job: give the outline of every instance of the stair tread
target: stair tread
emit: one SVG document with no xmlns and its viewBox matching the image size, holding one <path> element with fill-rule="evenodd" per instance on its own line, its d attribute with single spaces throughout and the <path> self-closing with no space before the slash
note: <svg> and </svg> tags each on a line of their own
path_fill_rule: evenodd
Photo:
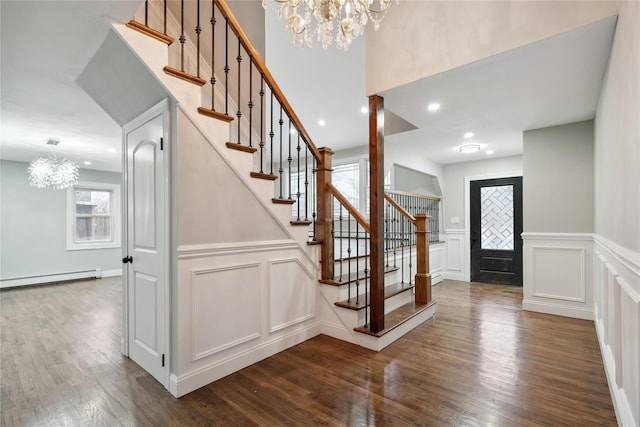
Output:
<svg viewBox="0 0 640 427">
<path fill-rule="evenodd" d="M 342 279 L 320 279 L 319 282 L 325 284 L 335 286 L 341 286 L 350 283 L 354 282 L 357 280 L 363 280 L 369 278 L 369 274 L 365 275 L 363 271 L 357 271 L 350 274 L 344 274 Z M 384 272 L 389 273 L 399 270 L 399 267 L 387 266 Z"/>
<path fill-rule="evenodd" d="M 136 21 L 135 19 L 131 19 L 126 25 L 128 27 L 148 36 L 149 36 L 168 45 L 170 45 L 174 42 L 173 38 L 144 24 Z"/>
<path fill-rule="evenodd" d="M 202 107 L 198 107 L 198 113 L 212 118 L 221 120 L 227 122 L 227 123 L 232 121 L 235 119 L 231 116 L 208 108 Z"/>
<path fill-rule="evenodd" d="M 377 337 L 381 337 L 390 332 L 404 323 L 423 312 L 435 304 L 435 300 L 428 303 L 416 303 L 414 302 L 408 303 L 390 312 L 385 315 L 385 328 L 379 332 L 375 333 L 370 331 L 368 327 L 364 326 L 354 328 L 355 331 Z"/>
<path fill-rule="evenodd" d="M 198 86 L 203 86 L 207 81 L 199 77 L 183 71 L 177 69 L 169 66 L 165 66 L 163 70 L 167 74 Z"/>
<path fill-rule="evenodd" d="M 313 222 L 309 220 L 293 220 L 289 222 L 291 223 L 290 224 L 294 226 L 307 226 L 311 224 Z"/>
<path fill-rule="evenodd" d="M 268 180 L 274 181 L 279 177 L 275 176 L 277 175 L 260 172 L 250 172 L 250 176 L 253 178 Z"/>
<path fill-rule="evenodd" d="M 248 146 L 249 145 L 242 145 L 238 143 L 234 142 L 226 142 L 226 144 L 225 144 L 227 148 L 231 149 L 248 153 L 255 153 L 257 150 L 257 148 Z"/>
<path fill-rule="evenodd" d="M 414 285 L 413 284 L 399 282 L 384 287 L 384 298 L 387 299 L 399 294 L 413 289 Z M 356 298 L 352 298 L 350 303 L 348 300 L 337 302 L 334 304 L 337 306 L 353 310 L 359 310 L 367 307 L 370 300 L 368 296 L 365 300 L 365 294 L 360 294 L 357 299 L 360 303 L 356 303 Z M 367 304 L 364 302 L 367 301 Z"/>
<path fill-rule="evenodd" d="M 272 198 L 272 203 L 277 204 L 290 204 L 290 205 L 295 203 L 295 200 L 293 199 L 281 198 Z"/>
</svg>

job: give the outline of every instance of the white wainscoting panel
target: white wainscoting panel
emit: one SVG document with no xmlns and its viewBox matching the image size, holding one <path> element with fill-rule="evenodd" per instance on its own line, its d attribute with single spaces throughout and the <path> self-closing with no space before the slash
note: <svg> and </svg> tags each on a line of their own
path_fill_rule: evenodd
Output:
<svg viewBox="0 0 640 427">
<path fill-rule="evenodd" d="M 531 246 L 532 258 L 532 296 L 537 297 L 585 303 L 586 286 L 585 273 L 585 248 L 569 248 L 538 246 Z"/>
<path fill-rule="evenodd" d="M 178 247 L 177 260 L 177 277 L 172 288 L 174 305 L 173 346 L 172 372 L 169 387 L 171 393 L 178 397 L 315 336 L 323 329 L 316 313 L 318 262 L 313 263 L 307 247 L 302 247 L 293 240 L 258 241 Z"/>
<path fill-rule="evenodd" d="M 443 280 L 443 259 L 444 249 L 446 246 L 446 244 L 440 243 L 431 243 L 429 246 L 429 268 L 433 286 Z"/>
<path fill-rule="evenodd" d="M 591 234 L 537 233 L 523 233 L 524 250 L 523 255 L 523 309 L 533 311 L 591 320 L 593 319 L 593 300 L 592 279 L 593 275 L 592 260 L 593 238 Z"/>
<path fill-rule="evenodd" d="M 619 426 L 640 426 L 640 254 L 628 250 L 597 234 L 594 236 L 595 246 L 593 259 L 594 263 L 594 293 L 599 296 L 595 299 L 596 329 L 609 385 Z"/>
<path fill-rule="evenodd" d="M 192 323 L 191 328 L 193 352 L 192 361 L 200 359 L 251 340 L 260 337 L 261 301 L 260 276 L 260 263 L 255 263 L 205 269 L 192 269 L 191 292 L 192 307 L 191 305 Z M 233 327 L 229 327 L 229 319 L 233 319 Z"/>
<path fill-rule="evenodd" d="M 464 229 L 449 229 L 445 231 L 445 262 L 443 274 L 445 279 L 464 281 L 466 277 L 465 270 L 465 252 Z"/>
<path fill-rule="evenodd" d="M 274 260 L 270 261 L 269 295 L 270 305 L 270 329 L 271 333 L 301 322 L 313 317 L 315 310 L 315 290 L 317 279 L 297 258 Z"/>
</svg>

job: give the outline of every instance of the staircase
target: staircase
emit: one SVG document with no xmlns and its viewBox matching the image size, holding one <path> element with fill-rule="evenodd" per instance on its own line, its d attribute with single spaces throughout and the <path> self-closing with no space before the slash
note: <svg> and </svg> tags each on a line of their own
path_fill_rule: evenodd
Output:
<svg viewBox="0 0 640 427">
<path fill-rule="evenodd" d="M 425 224 L 423 231 L 417 230 L 420 219 L 408 214 L 401 206 L 391 204 L 391 209 L 398 209 L 416 229 L 414 242 L 403 246 L 402 256 L 389 246 L 380 259 L 372 259 L 373 252 L 368 245 L 372 240 L 372 231 L 369 224 L 331 184 L 331 150 L 316 147 L 289 103 L 224 1 L 216 0 L 209 6 L 214 16 L 200 22 L 200 2 L 197 1 L 198 17 L 185 16 L 185 8 L 177 9 L 178 2 L 146 2 L 143 23 L 133 19 L 128 25 L 114 25 L 115 30 L 175 99 L 179 108 L 218 151 L 228 164 L 302 247 L 309 258 L 320 262 L 318 314 L 320 321 L 319 332 L 378 351 L 434 315 L 435 306 L 430 296 L 430 278 L 428 272 L 428 247 Z M 384 327 L 373 330 L 370 319 L 378 314 L 373 303 L 381 291 L 371 283 L 382 283 Z M 384 277 L 377 277 L 371 266 L 385 261 Z M 341 228 L 345 217 L 347 231 L 336 227 L 337 208 Z M 185 21 L 197 30 L 187 35 Z M 336 257 L 346 240 L 347 252 Z M 207 22 L 211 23 L 208 33 L 201 25 Z M 393 250 L 393 263 L 388 260 Z M 158 23 L 154 30 L 151 21 Z M 209 43 L 206 50 L 200 46 Z"/>
</svg>

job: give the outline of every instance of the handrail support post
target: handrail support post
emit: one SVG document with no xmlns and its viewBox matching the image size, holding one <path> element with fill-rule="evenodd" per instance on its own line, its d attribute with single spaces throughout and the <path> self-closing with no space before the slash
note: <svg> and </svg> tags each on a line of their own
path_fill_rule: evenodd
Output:
<svg viewBox="0 0 640 427">
<path fill-rule="evenodd" d="M 332 235 L 332 217 L 331 194 L 327 189 L 327 184 L 331 184 L 332 162 L 332 157 L 334 153 L 330 148 L 322 147 L 318 149 L 320 156 L 317 162 L 316 175 L 317 210 L 316 227 L 316 237 L 322 241 L 321 250 L 321 278 L 327 280 L 332 279 L 334 274 L 334 249 Z"/>
<path fill-rule="evenodd" d="M 427 304 L 431 302 L 432 298 L 432 280 L 429 271 L 429 248 L 427 222 L 428 217 L 425 213 L 417 213 L 415 216 L 417 250 L 416 253 L 416 261 L 417 267 L 415 277 L 415 303 Z"/>
</svg>

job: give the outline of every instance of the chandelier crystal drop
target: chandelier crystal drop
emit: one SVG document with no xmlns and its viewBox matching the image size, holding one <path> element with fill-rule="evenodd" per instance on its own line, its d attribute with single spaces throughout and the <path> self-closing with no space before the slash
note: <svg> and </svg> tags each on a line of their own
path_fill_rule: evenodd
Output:
<svg viewBox="0 0 640 427">
<path fill-rule="evenodd" d="M 74 162 L 63 159 L 59 160 L 54 156 L 50 157 L 39 157 L 32 160 L 28 168 L 28 172 L 29 184 L 34 187 L 39 188 L 64 189 L 78 183 L 79 176 L 78 167 Z"/>
<path fill-rule="evenodd" d="M 262 5 L 266 9 L 271 2 L 276 9 L 278 19 L 285 18 L 286 30 L 291 34 L 293 43 L 301 47 L 305 46 L 312 47 L 314 34 L 325 50 L 329 48 L 335 41 L 339 50 L 346 51 L 353 40 L 364 33 L 364 27 L 369 21 L 373 22 L 374 28 L 377 31 L 393 0 L 263 0 Z"/>
</svg>

